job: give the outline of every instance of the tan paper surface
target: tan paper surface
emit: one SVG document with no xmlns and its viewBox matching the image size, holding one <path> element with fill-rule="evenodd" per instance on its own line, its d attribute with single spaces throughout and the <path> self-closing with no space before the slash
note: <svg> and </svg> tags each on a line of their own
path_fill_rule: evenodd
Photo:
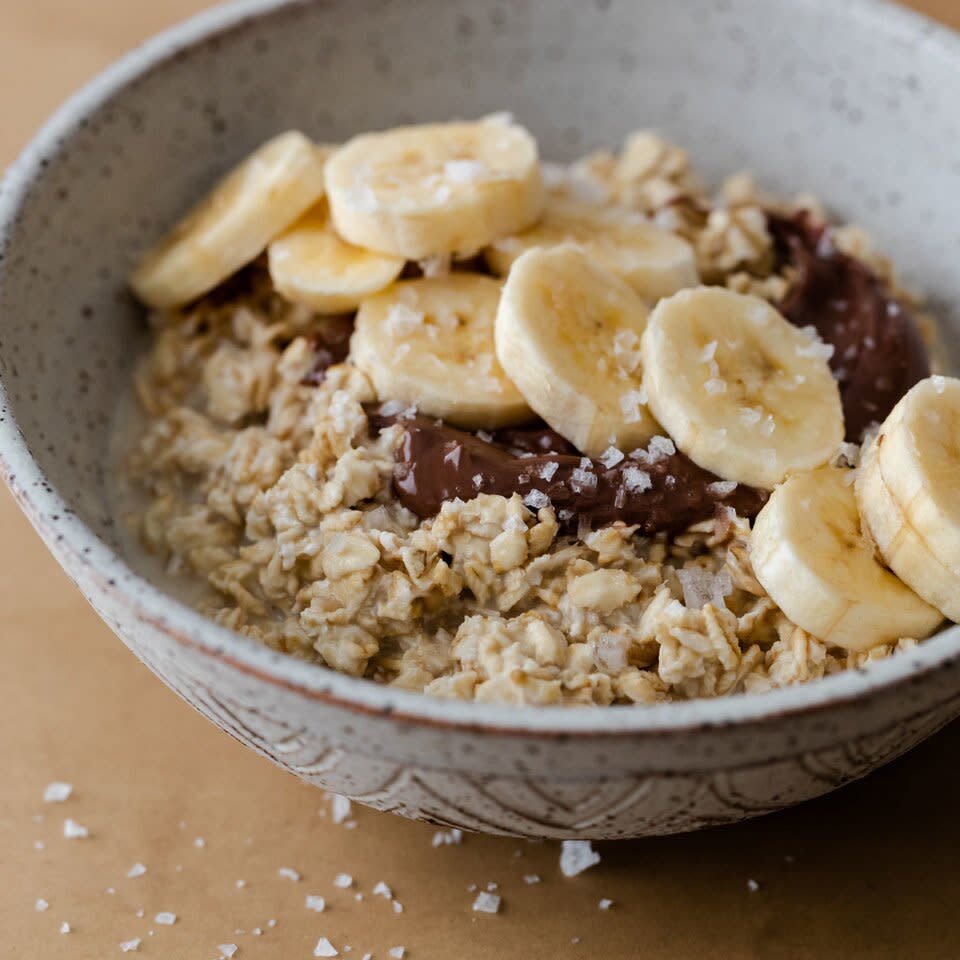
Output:
<svg viewBox="0 0 960 960">
<path fill-rule="evenodd" d="M 333 823 L 325 797 L 256 757 L 194 713 L 135 660 L 98 620 L 40 544 L 4 489 L 0 493 L 0 768 L 0 957 L 49 959 L 121 956 L 119 943 L 140 936 L 139 957 L 215 959 L 221 945 L 237 944 L 236 958 L 309 958 L 323 935 L 347 958 L 387 960 L 391 947 L 404 946 L 411 960 L 591 958 L 768 958 L 832 960 L 960 957 L 960 727 L 954 726 L 879 774 L 821 801 L 751 823 L 697 835 L 600 847 L 603 863 L 572 881 L 558 873 L 558 846 L 467 836 L 460 846 L 432 847 L 433 828 L 355 808 L 355 829 Z M 131 44 L 204 5 L 198 0 L 1 0 L 0 5 L 0 162 L 8 161 L 46 114 L 70 91 Z M 498 883 L 504 906 L 496 917 L 474 914 L 470 884 Z M 62 805 L 42 802 L 44 787 L 54 779 L 72 782 L 75 794 Z M 952 0 L 916 4 L 960 27 L 960 3 Z M 63 822 L 68 816 L 89 829 L 88 839 L 64 839 Z M 380 879 L 390 885 L 404 912 L 370 892 Z M 325 913 L 305 909 L 308 893 L 326 897 Z M 355 878 L 349 891 L 333 885 L 341 871 Z M 173 927 L 154 922 L 161 910 L 177 914 Z M 300 882 L 277 875 L 284 866 L 300 872 Z M 148 867 L 142 877 L 125 876 L 137 861 Z M 522 876 L 534 872 L 543 882 L 527 886 Z M 597 908 L 601 897 L 615 901 L 609 912 Z M 47 911 L 34 910 L 38 897 L 50 902 Z"/>
</svg>

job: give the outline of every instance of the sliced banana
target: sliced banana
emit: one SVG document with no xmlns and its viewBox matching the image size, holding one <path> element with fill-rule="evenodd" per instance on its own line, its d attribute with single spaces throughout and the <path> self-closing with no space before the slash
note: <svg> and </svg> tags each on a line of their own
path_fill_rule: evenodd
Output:
<svg viewBox="0 0 960 960">
<path fill-rule="evenodd" d="M 505 277 L 516 260 L 523 252 L 538 246 L 554 246 L 564 243 L 578 244 L 600 264 L 620 276 L 644 298 L 652 301 L 700 283 L 693 248 L 682 238 L 653 226 L 639 215 L 619 208 L 601 206 L 573 199 L 553 196 L 548 199 L 543 216 L 538 224 L 526 232 L 494 241 L 484 254 L 494 273 Z"/>
<path fill-rule="evenodd" d="M 935 630 L 943 619 L 939 611 L 925 602 L 877 560 L 872 544 L 862 531 L 850 471 L 829 467 L 794 475 L 775 490 L 755 520 L 749 554 L 755 576 L 771 598 L 794 624 L 825 642 L 854 651 L 863 651 L 882 643 L 891 643 L 903 638 L 923 639 Z"/>
<path fill-rule="evenodd" d="M 403 281 L 364 301 L 357 315 L 350 356 L 354 363 L 369 376 L 381 401 L 394 400 L 415 405 L 419 411 L 467 429 L 491 429 L 520 423 L 532 417 L 528 405 L 503 371 L 495 356 L 493 330 L 500 294 L 500 283 L 486 276 L 456 272 L 444 278 Z"/>
<path fill-rule="evenodd" d="M 231 172 L 160 244 L 148 252 L 130 277 L 130 287 L 142 302 L 158 310 L 180 306 L 206 293 L 263 252 L 269 242 L 324 196 L 323 170 L 328 150 L 315 145 L 300 132 L 290 131 L 269 140 Z"/>
<path fill-rule="evenodd" d="M 864 525 L 886 563 L 904 582 L 951 620 L 960 621 L 960 380 L 934 376 L 918 383 L 901 399 L 865 451 L 856 486 L 857 498 Z"/>
<path fill-rule="evenodd" d="M 344 242 L 332 228 L 326 202 L 322 201 L 268 246 L 268 259 L 270 274 L 276 289 L 289 300 L 306 305 L 319 314 L 334 314 L 356 310 L 364 299 L 384 289 L 397 279 L 405 266 L 403 259 L 369 251 Z"/>
<path fill-rule="evenodd" d="M 524 128 L 508 123 L 489 120 L 470 123 L 448 123 L 404 127 L 355 137 L 334 154 L 326 168 L 326 184 L 335 229 L 346 241 L 365 248 L 416 261 L 438 255 L 470 256 L 500 237 L 527 229 L 541 216 L 544 200 L 536 142 Z"/>
<path fill-rule="evenodd" d="M 501 365 L 535 412 L 586 455 L 596 456 L 612 445 L 626 451 L 644 445 L 661 430 L 646 408 L 641 384 L 640 339 L 648 318 L 647 306 L 624 281 L 595 262 L 585 251 L 572 245 L 530 249 L 515 262 L 505 284 L 496 321 L 496 351 Z"/>
<path fill-rule="evenodd" d="M 732 481 L 770 490 L 790 472 L 813 469 L 827 462 L 843 440 L 844 429 L 840 395 L 827 363 L 828 348 L 788 322 L 766 301 L 719 288 L 705 287 L 682 291 L 657 304 L 641 341 L 645 384 L 651 413 L 666 429 L 678 448 L 702 467 Z"/>
</svg>

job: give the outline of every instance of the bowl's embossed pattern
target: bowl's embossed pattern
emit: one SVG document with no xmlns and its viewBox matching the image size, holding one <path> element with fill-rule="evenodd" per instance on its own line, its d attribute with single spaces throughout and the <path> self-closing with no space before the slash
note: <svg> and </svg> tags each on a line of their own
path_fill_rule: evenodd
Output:
<svg viewBox="0 0 960 960">
<path fill-rule="evenodd" d="M 872 668 L 761 696 L 630 709 L 533 710 L 438 701 L 344 677 L 276 654 L 198 617 L 139 576 L 143 558 L 119 555 L 107 474 L 109 417 L 144 338 L 138 312 L 122 288 L 135 256 L 229 163 L 276 130 L 297 125 L 324 141 L 405 120 L 473 116 L 509 106 L 533 129 L 548 155 L 562 159 L 620 139 L 630 128 L 653 124 L 687 144 L 707 177 L 748 165 L 775 191 L 811 190 L 872 230 L 914 283 L 944 305 L 960 303 L 960 280 L 946 251 L 960 249 L 960 218 L 943 198 L 960 195 L 960 134 L 952 92 L 960 83 L 960 42 L 913 16 L 869 0 L 593 0 L 242 0 L 151 41 L 76 96 L 39 135 L 0 186 L 0 467 L 21 505 L 70 576 L 117 635 L 168 685 L 228 733 L 301 778 L 381 809 L 468 829 L 527 836 L 631 837 L 688 830 L 766 813 L 841 786 L 900 754 L 960 713 L 960 632 L 953 630 Z M 960 330 L 956 308 L 942 307 L 947 332 Z M 960 357 L 960 337 L 950 335 L 947 352 Z"/>
</svg>

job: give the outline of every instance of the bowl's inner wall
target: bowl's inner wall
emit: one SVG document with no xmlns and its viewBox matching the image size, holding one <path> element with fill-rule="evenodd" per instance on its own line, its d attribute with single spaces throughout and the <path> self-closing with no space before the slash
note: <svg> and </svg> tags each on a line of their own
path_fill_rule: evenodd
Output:
<svg viewBox="0 0 960 960">
<path fill-rule="evenodd" d="M 261 140 L 284 128 L 299 127 L 321 140 L 336 141 L 355 132 L 402 122 L 464 117 L 508 108 L 537 134 L 545 157 L 566 160 L 597 146 L 617 144 L 632 128 L 654 126 L 688 146 L 699 169 L 713 179 L 747 166 L 773 191 L 816 193 L 841 215 L 864 224 L 903 268 L 906 279 L 931 295 L 946 330 L 951 363 L 958 361 L 960 218 L 960 126 L 955 92 L 960 88 L 960 50 L 924 35 L 904 37 L 897 24 L 860 7 L 800 0 L 594 0 L 513 0 L 508 5 L 478 0 L 334 0 L 284 8 L 166 60 L 87 116 L 45 161 L 26 198 L 21 217 L 4 235 L 0 271 L 0 372 L 13 414 L 42 470 L 82 519 L 111 544 L 116 542 L 106 476 L 108 423 L 145 336 L 139 311 L 124 292 L 124 279 L 135 259 L 219 174 Z"/>
</svg>

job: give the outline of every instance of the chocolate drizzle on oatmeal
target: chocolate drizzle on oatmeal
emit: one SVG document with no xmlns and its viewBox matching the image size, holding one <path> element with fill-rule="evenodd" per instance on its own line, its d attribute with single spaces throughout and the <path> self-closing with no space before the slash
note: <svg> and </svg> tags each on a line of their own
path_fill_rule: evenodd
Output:
<svg viewBox="0 0 960 960">
<path fill-rule="evenodd" d="M 545 427 L 501 431 L 487 440 L 418 414 L 385 415 L 370 413 L 370 427 L 374 433 L 393 423 L 401 423 L 406 432 L 395 457 L 394 488 L 400 502 L 421 518 L 437 515 L 443 503 L 458 498 L 467 502 L 482 493 L 508 497 L 518 492 L 533 510 L 550 503 L 564 522 L 587 520 L 595 528 L 617 521 L 636 526 L 644 535 L 681 531 L 699 521 L 711 518 L 720 506 L 731 506 L 740 516 L 753 517 L 764 503 L 766 494 L 748 487 L 725 483 L 681 454 L 663 437 L 653 441 L 647 451 L 638 451 L 615 462 L 620 455 L 600 459 L 580 457 L 562 437 Z"/>
<path fill-rule="evenodd" d="M 308 338 L 315 357 L 314 365 L 302 380 L 302 384 L 315 386 L 322 383 L 329 368 L 346 360 L 349 354 L 350 340 L 354 327 L 353 314 L 325 317 L 322 323 Z"/>
<path fill-rule="evenodd" d="M 768 225 L 780 257 L 796 269 L 797 277 L 778 309 L 797 326 L 814 326 L 823 341 L 835 347 L 830 363 L 840 389 L 845 419 L 847 441 L 859 442 L 870 423 L 883 421 L 902 396 L 916 383 L 930 374 L 929 359 L 919 330 L 908 308 L 892 296 L 880 278 L 862 262 L 836 248 L 827 225 L 816 222 L 808 212 L 802 211 L 791 217 L 768 213 Z"/>
</svg>

